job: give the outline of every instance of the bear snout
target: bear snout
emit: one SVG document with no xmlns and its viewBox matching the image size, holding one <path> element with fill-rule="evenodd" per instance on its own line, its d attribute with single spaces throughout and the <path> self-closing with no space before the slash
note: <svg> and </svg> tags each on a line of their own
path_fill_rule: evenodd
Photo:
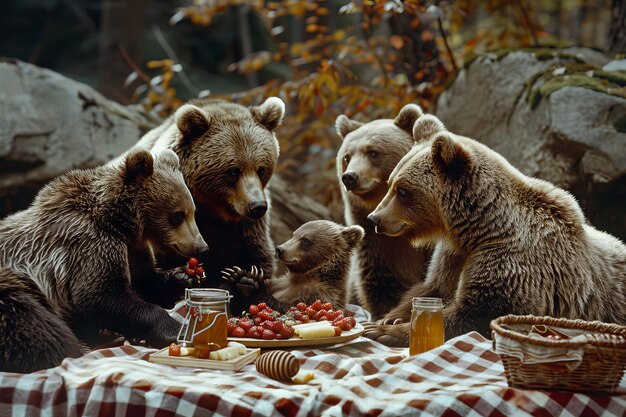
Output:
<svg viewBox="0 0 626 417">
<path fill-rule="evenodd" d="M 342 175 L 342 181 L 346 188 L 349 190 L 353 189 L 356 185 L 358 180 L 358 174 L 354 172 L 347 172 Z"/>
<path fill-rule="evenodd" d="M 373 213 L 370 213 L 367 217 L 368 221 L 369 221 L 373 224 L 371 225 L 378 226 L 380 223 L 380 217 L 377 215 Z"/>
<path fill-rule="evenodd" d="M 209 246 L 205 243 L 204 244 L 197 247 L 196 249 L 196 253 L 198 258 L 203 259 L 209 254 L 210 250 Z"/>
<path fill-rule="evenodd" d="M 282 247 L 278 246 L 277 248 L 276 246 L 276 256 L 277 258 L 281 258 L 281 257 L 284 253 L 284 249 Z"/>
<path fill-rule="evenodd" d="M 259 219 L 264 216 L 267 210 L 267 202 L 264 200 L 257 200 L 259 201 L 254 201 L 249 203 L 248 207 L 250 216 L 254 219 Z"/>
</svg>

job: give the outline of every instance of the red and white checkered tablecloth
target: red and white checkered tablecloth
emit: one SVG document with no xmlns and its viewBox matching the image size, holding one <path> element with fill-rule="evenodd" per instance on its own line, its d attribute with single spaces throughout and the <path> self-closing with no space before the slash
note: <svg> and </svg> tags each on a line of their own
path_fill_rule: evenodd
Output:
<svg viewBox="0 0 626 417">
<path fill-rule="evenodd" d="M 291 351 L 299 358 L 302 368 L 314 371 L 316 378 L 305 385 L 276 382 L 256 372 L 252 363 L 238 372 L 212 371 L 156 364 L 145 361 L 153 349 L 128 345 L 95 351 L 81 358 L 65 360 L 60 367 L 25 375 L 0 373 L 0 416 L 68 415 L 165 416 L 186 416 L 206 414 L 232 416 L 338 416 L 342 415 L 399 416 L 407 415 L 444 416 L 616 416 L 626 416 L 626 386 L 617 395 L 593 396 L 572 393 L 519 390 L 508 388 L 500 359 L 491 349 L 491 342 L 476 333 L 470 333 L 448 341 L 443 347 L 409 358 L 405 349 L 389 348 L 365 338 L 359 338 L 344 345 Z"/>
</svg>

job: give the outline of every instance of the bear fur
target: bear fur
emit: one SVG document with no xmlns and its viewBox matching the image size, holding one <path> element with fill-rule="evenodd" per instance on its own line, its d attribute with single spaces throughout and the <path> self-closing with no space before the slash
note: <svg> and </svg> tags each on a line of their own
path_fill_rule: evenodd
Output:
<svg viewBox="0 0 626 417">
<path fill-rule="evenodd" d="M 220 100 L 194 100 L 180 107 L 172 117 L 142 137 L 136 146 L 142 146 L 152 150 L 173 149 L 180 159 L 180 168 L 196 204 L 196 219 L 200 232 L 209 246 L 209 254 L 201 258 L 207 279 L 202 286 L 220 287 L 230 290 L 235 296 L 231 302 L 232 311 L 239 311 L 246 303 L 235 286 L 225 286 L 227 282 L 220 280 L 220 273 L 224 268 L 236 265 L 248 269 L 254 265 L 260 268 L 266 276 L 271 276 L 273 269 L 273 255 L 274 249 L 269 232 L 269 221 L 270 197 L 266 187 L 274 171 L 279 153 L 279 144 L 273 132 L 282 120 L 285 110 L 284 104 L 279 98 L 270 97 L 259 106 L 248 107 Z M 158 263 L 166 269 L 181 264 L 181 260 L 160 254 Z M 175 298 L 181 294 L 171 293 Z"/>
<path fill-rule="evenodd" d="M 353 252 L 363 240 L 364 232 L 360 226 L 350 226 L 346 227 L 327 220 L 309 221 L 293 232 L 293 238 L 276 247 L 276 256 L 289 271 L 282 276 L 265 281 L 269 291 L 274 296 L 263 299 L 272 309 L 284 312 L 299 302 L 303 302 L 308 305 L 317 300 L 331 303 L 337 308 L 344 305 L 346 296 L 346 281 L 350 270 Z"/>
<path fill-rule="evenodd" d="M 414 126 L 414 135 L 418 143 L 400 162 L 391 175 L 389 192 L 369 218 L 381 234 L 407 237 L 416 245 L 437 242 L 426 280 L 407 293 L 402 303 L 377 324 L 368 327 L 366 334 L 384 343 L 403 345 L 408 343 L 409 323 L 386 325 L 397 320 L 410 321 L 412 297 L 441 297 L 444 303 L 443 311 L 446 339 L 474 330 L 490 337 L 489 321 L 506 314 L 549 316 L 626 324 L 626 246 L 617 238 L 597 230 L 587 223 L 577 202 L 569 193 L 545 181 L 525 176 L 511 165 L 500 155 L 477 141 L 445 131 L 443 124 L 433 115 L 423 115 Z"/>
<path fill-rule="evenodd" d="M 422 114 L 421 108 L 413 104 L 405 105 L 394 119 L 384 119 L 363 123 L 352 120 L 341 114 L 336 121 L 336 129 L 343 141 L 337 155 L 337 170 L 339 181 L 343 184 L 342 193 L 345 209 L 345 222 L 349 225 L 358 225 L 365 229 L 365 239 L 355 255 L 354 269 L 350 276 L 347 302 L 360 304 L 371 313 L 374 320 L 380 318 L 390 310 L 397 306 L 402 296 L 415 284 L 423 281 L 432 250 L 426 247 L 415 249 L 407 239 L 391 237 L 374 233 L 374 227 L 367 219 L 367 215 L 373 211 L 387 192 L 387 180 L 393 169 L 414 144 L 412 129 L 415 122 Z"/>
<path fill-rule="evenodd" d="M 159 346 L 175 341 L 180 325 L 165 310 L 138 297 L 131 289 L 131 282 L 138 281 L 150 282 L 152 286 L 162 285 L 165 292 L 170 281 L 154 268 L 153 250 L 173 251 L 183 256 L 191 256 L 208 249 L 194 221 L 195 206 L 178 167 L 178 157 L 171 151 L 164 151 L 153 157 L 148 150 L 138 149 L 129 153 L 119 166 L 72 171 L 53 180 L 41 190 L 29 208 L 0 220 L 0 338 L 4 342 L 0 354 L 0 371 L 29 372 L 59 365 L 63 358 L 79 356 L 85 348 L 82 342 L 94 339 L 101 329 L 106 329 Z"/>
</svg>

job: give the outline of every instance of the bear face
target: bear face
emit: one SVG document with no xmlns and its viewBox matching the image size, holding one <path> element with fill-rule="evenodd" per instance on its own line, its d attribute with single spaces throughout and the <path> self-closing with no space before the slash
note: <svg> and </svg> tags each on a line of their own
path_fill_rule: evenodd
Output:
<svg viewBox="0 0 626 417">
<path fill-rule="evenodd" d="M 416 123 L 413 130 L 416 146 L 402 158 L 391 174 L 389 180 L 389 190 L 374 212 L 367 217 L 376 226 L 376 232 L 391 236 L 405 236 L 415 244 L 434 242 L 446 235 L 445 215 L 442 210 L 441 198 L 443 193 L 450 193 L 449 185 L 472 173 L 472 165 L 471 146 L 477 146 L 484 148 L 498 160 L 502 159 L 492 151 L 474 141 L 446 132 L 443 125 L 434 115 L 423 115 Z M 489 181 L 494 177 L 488 174 L 484 177 Z"/>
<path fill-rule="evenodd" d="M 182 174 L 179 170 L 179 158 L 172 150 L 163 150 L 153 157 L 149 151 L 140 148 L 129 153 L 120 174 L 128 186 L 134 189 L 135 201 L 143 241 L 150 245 L 156 253 L 168 253 L 173 252 L 186 258 L 207 252 L 209 248 L 201 235 L 195 221 L 195 205 L 190 192 L 185 184 Z"/>
<path fill-rule="evenodd" d="M 364 232 L 360 226 L 353 226 L 345 227 L 330 221 L 321 220 L 307 222 L 295 231 L 292 238 L 276 248 L 276 255 L 286 266 L 292 272 L 304 272 L 313 270 L 327 263 L 332 259 L 338 257 L 347 258 L 344 267 L 348 268 L 351 251 L 363 240 Z"/>
<path fill-rule="evenodd" d="M 174 120 L 179 133 L 173 147 L 174 151 L 181 157 L 181 168 L 186 182 L 197 204 L 202 206 L 216 218 L 226 222 L 238 222 L 244 219 L 256 220 L 262 218 L 269 207 L 265 189 L 274 171 L 279 153 L 279 146 L 273 132 L 283 118 L 285 109 L 282 101 L 275 97 L 269 97 L 262 105 L 248 108 L 232 103 L 220 101 L 198 101 L 183 106 L 175 113 Z"/>
<path fill-rule="evenodd" d="M 369 211 L 373 210 L 387 192 L 387 180 L 391 172 L 398 162 L 409 150 L 414 143 L 412 129 L 415 122 L 422 114 L 420 107 L 411 103 L 403 107 L 395 119 L 385 119 L 377 120 L 364 124 L 350 119 L 344 115 L 337 117 L 336 128 L 343 141 L 337 155 L 337 168 L 338 176 L 346 191 L 353 196 L 353 201 Z"/>
</svg>

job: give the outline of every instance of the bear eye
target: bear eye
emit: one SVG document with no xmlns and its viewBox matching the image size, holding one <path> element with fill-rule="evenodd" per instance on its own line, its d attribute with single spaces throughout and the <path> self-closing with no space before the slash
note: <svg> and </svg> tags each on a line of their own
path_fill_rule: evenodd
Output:
<svg viewBox="0 0 626 417">
<path fill-rule="evenodd" d="M 310 243 L 311 243 L 309 239 L 305 238 L 303 238 L 302 241 L 303 244 L 306 245 L 310 245 Z"/>
<path fill-rule="evenodd" d="M 174 226 L 178 226 L 182 224 L 185 218 L 185 214 L 183 211 L 179 211 L 170 214 L 170 223 Z"/>
<path fill-rule="evenodd" d="M 376 158 L 378 156 L 378 152 L 374 150 L 371 150 L 367 152 L 367 155 L 371 158 Z"/>
<path fill-rule="evenodd" d="M 350 161 L 350 155 L 346 154 L 344 157 L 344 161 L 347 163 L 351 162 Z"/>
<path fill-rule="evenodd" d="M 227 171 L 228 176 L 233 178 L 237 178 L 238 177 L 240 173 L 239 169 L 235 168 L 232 168 Z"/>
<path fill-rule="evenodd" d="M 403 198 L 407 196 L 407 191 L 405 189 L 401 188 L 397 188 L 397 190 L 396 191 L 399 197 Z"/>
<path fill-rule="evenodd" d="M 262 177 L 263 176 L 264 176 L 266 172 L 266 168 L 262 167 L 258 169 L 258 175 Z"/>
</svg>

